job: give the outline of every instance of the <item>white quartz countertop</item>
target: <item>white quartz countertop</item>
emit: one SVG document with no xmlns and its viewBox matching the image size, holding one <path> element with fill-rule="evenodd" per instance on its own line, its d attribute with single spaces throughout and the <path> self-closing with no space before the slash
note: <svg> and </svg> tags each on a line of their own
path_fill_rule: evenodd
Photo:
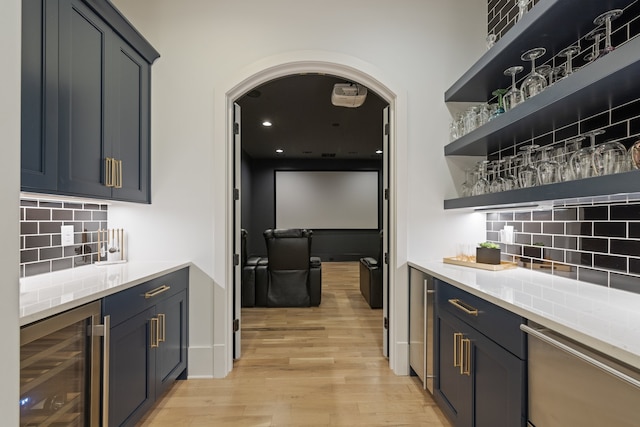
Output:
<svg viewBox="0 0 640 427">
<path fill-rule="evenodd" d="M 189 266 L 190 262 L 138 262 L 130 261 L 125 263 L 104 265 L 91 265 L 28 277 L 20 279 L 20 327 L 96 300 L 139 284 Z"/>
<path fill-rule="evenodd" d="M 640 294 L 600 286 L 521 268 L 495 272 L 447 264 L 440 261 L 414 260 L 409 265 L 459 288 L 484 299 L 618 360 L 640 369 Z"/>
</svg>

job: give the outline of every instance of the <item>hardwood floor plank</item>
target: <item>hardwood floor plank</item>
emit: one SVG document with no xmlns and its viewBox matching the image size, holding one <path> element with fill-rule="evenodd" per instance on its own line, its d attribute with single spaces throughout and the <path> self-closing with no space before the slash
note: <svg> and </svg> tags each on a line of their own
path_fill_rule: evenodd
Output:
<svg viewBox="0 0 640 427">
<path fill-rule="evenodd" d="M 242 312 L 242 358 L 234 363 L 234 370 L 224 379 L 196 379 L 176 382 L 139 425 L 156 427 L 207 426 L 333 427 L 348 426 L 406 426 L 451 427 L 444 416 L 416 377 L 397 376 L 390 370 L 387 359 L 382 356 L 382 310 L 371 310 L 359 292 L 359 263 L 324 263 L 323 267 L 323 293 L 321 306 L 308 308 L 245 308 Z"/>
</svg>

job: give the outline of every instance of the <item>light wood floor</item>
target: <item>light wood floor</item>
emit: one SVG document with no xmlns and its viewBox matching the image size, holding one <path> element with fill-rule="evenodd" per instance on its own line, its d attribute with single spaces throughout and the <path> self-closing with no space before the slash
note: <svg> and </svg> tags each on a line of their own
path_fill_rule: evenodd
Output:
<svg viewBox="0 0 640 427">
<path fill-rule="evenodd" d="M 320 308 L 245 308 L 242 312 L 242 358 L 235 362 L 233 371 L 224 379 L 178 381 L 139 425 L 144 426 L 280 426 L 407 426 L 446 427 L 450 425 L 416 377 L 397 376 L 390 370 L 387 359 L 382 356 L 382 310 L 371 310 L 359 293 L 359 263 L 323 263 L 323 293 Z"/>
</svg>

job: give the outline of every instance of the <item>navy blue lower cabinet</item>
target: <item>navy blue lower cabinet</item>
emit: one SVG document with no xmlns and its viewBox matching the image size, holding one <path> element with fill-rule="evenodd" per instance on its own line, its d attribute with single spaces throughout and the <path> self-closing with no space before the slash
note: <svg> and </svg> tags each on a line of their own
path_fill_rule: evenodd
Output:
<svg viewBox="0 0 640 427">
<path fill-rule="evenodd" d="M 111 332 L 109 354 L 109 400 L 108 404 L 109 426 L 134 426 L 177 378 L 186 378 L 187 371 L 188 325 L 188 269 L 183 269 L 152 280 L 109 296 L 103 299 L 103 315 L 109 315 L 111 319 Z"/>
<path fill-rule="evenodd" d="M 522 343 L 517 343 L 512 333 L 504 333 L 520 323 L 520 318 L 516 316 L 495 326 L 490 316 L 504 316 L 503 309 L 438 280 L 436 286 L 437 297 L 436 320 L 436 383 L 434 396 L 437 403 L 456 427 L 524 427 L 526 423 L 526 361 L 522 354 L 515 355 L 505 347 L 523 349 L 525 340 L 524 335 L 517 337 Z M 473 312 L 475 304 L 482 307 L 476 314 L 458 313 L 457 304 L 462 303 L 464 308 Z M 472 325 L 479 326 L 485 333 L 481 332 Z M 470 316 L 467 323 L 465 316 Z"/>
<path fill-rule="evenodd" d="M 155 349 L 151 347 L 149 320 L 155 317 L 155 308 L 152 307 L 118 325 L 111 328 L 111 332 L 109 360 L 110 369 L 109 382 L 109 426 L 134 425 L 154 403 L 156 398 L 155 388 L 150 386 L 154 384 L 156 367 Z"/>
</svg>

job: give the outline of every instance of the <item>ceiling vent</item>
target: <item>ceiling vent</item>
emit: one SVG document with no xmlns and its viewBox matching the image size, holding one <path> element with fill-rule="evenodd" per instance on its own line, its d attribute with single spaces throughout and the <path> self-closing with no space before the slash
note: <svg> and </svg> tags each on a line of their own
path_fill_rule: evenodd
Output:
<svg viewBox="0 0 640 427">
<path fill-rule="evenodd" d="M 353 108 L 360 107 L 365 101 L 367 94 L 367 88 L 358 84 L 344 83 L 339 83 L 334 85 L 331 97 L 332 104 L 335 106 L 339 106 Z"/>
</svg>

